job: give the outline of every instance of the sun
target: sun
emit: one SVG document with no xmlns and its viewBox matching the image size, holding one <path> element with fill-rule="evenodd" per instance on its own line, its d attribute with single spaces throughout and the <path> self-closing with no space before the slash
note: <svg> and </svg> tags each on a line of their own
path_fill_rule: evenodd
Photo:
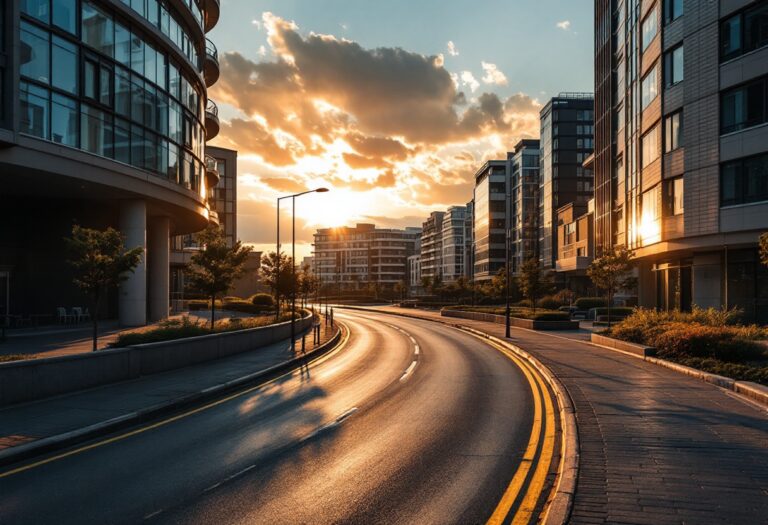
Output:
<svg viewBox="0 0 768 525">
<path fill-rule="evenodd" d="M 335 227 L 347 225 L 351 226 L 365 216 L 372 214 L 370 198 L 367 194 L 341 189 L 332 188 L 326 193 L 315 193 L 307 195 L 297 201 L 296 215 L 304 220 L 307 225 L 318 227 Z"/>
</svg>

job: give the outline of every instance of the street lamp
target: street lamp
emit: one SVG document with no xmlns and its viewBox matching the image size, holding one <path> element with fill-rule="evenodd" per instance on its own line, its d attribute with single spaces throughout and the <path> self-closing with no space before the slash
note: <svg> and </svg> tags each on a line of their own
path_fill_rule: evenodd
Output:
<svg viewBox="0 0 768 525">
<path fill-rule="evenodd" d="M 511 198 L 509 186 L 511 181 L 506 181 L 507 187 L 506 198 L 505 241 L 506 250 L 505 251 L 505 336 L 508 340 L 511 334 L 510 321 L 511 310 L 510 299 L 510 267 L 511 263 L 510 259 L 511 229 Z"/>
<path fill-rule="evenodd" d="M 276 291 L 279 298 L 280 272 L 280 201 L 289 198 L 292 200 L 292 277 L 293 286 L 291 286 L 291 347 L 294 348 L 295 336 L 295 317 L 296 285 L 295 287 L 296 275 L 295 246 L 295 199 L 300 196 L 311 193 L 324 193 L 330 190 L 322 186 L 321 188 L 306 191 L 291 195 L 284 196 L 277 199 L 277 264 L 276 269 L 277 273 L 276 282 Z M 276 310 L 276 320 L 279 321 L 280 311 L 279 300 L 278 299 Z"/>
</svg>

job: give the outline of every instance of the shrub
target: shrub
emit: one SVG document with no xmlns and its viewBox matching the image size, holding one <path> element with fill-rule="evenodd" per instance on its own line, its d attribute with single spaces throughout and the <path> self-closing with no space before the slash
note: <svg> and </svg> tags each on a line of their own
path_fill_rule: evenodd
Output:
<svg viewBox="0 0 768 525">
<path fill-rule="evenodd" d="M 202 310 L 209 309 L 210 305 L 209 301 L 205 300 L 191 300 L 188 302 L 188 306 L 191 311 Z"/>
<path fill-rule="evenodd" d="M 531 300 L 527 299 L 525 299 L 513 304 L 515 305 L 514 306 L 525 308 L 532 308 L 532 304 Z"/>
<path fill-rule="evenodd" d="M 676 312 L 671 313 L 688 320 L 710 326 L 720 326 L 735 325 L 739 323 L 743 315 L 743 311 L 734 307 L 730 309 L 719 309 L 711 308 L 703 309 L 693 305 L 692 312 L 688 314 Z"/>
<path fill-rule="evenodd" d="M 554 299 L 560 303 L 559 306 L 565 306 L 570 305 L 575 298 L 575 293 L 571 290 L 566 288 L 559 291 L 554 295 Z"/>
<path fill-rule="evenodd" d="M 725 376 L 737 380 L 754 382 L 768 385 L 768 366 L 754 366 L 729 362 L 724 362 L 716 359 L 708 358 L 684 358 L 677 361 L 681 364 L 707 372 Z"/>
<path fill-rule="evenodd" d="M 657 335 L 654 342 L 660 357 L 682 358 L 687 357 L 712 358 L 730 362 L 741 362 L 765 358 L 765 352 L 762 346 L 756 343 L 738 338 L 736 331 L 728 327 L 718 327 L 699 325 L 693 325 L 683 328 L 676 328 Z"/>
<path fill-rule="evenodd" d="M 588 310 L 592 308 L 605 307 L 607 302 L 604 299 L 596 297 L 584 297 L 582 298 L 578 298 L 575 302 L 575 306 L 580 310 Z"/>
<path fill-rule="evenodd" d="M 628 307 L 611 307 L 610 310 L 610 314 L 612 318 L 617 318 L 622 319 L 629 316 L 634 313 L 634 308 Z M 598 307 L 594 309 L 595 311 L 595 316 L 605 316 L 609 315 L 609 309 L 606 307 Z"/>
<path fill-rule="evenodd" d="M 545 296 L 538 301 L 538 306 L 545 309 L 554 310 L 566 303 L 564 303 L 556 298 L 555 296 L 549 295 Z"/>
<path fill-rule="evenodd" d="M 250 298 L 251 304 L 259 306 L 266 306 L 270 307 L 274 305 L 274 299 L 271 294 L 263 293 L 257 293 Z"/>
<path fill-rule="evenodd" d="M 570 315 L 565 312 L 553 311 L 545 312 L 538 312 L 538 311 L 534 314 L 527 314 L 526 318 L 531 320 L 544 321 L 566 321 L 570 320 Z"/>
</svg>

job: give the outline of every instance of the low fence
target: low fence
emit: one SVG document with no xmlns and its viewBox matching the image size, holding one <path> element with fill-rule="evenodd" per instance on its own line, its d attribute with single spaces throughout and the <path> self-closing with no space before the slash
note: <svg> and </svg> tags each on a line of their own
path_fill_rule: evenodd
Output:
<svg viewBox="0 0 768 525">
<path fill-rule="evenodd" d="M 579 330 L 579 322 L 568 320 L 555 320 L 551 321 L 543 320 L 533 320 L 511 317 L 510 320 L 510 325 L 519 328 L 547 331 L 568 330 Z M 440 316 L 490 322 L 500 324 L 505 324 L 505 316 L 479 312 L 473 312 L 454 310 L 447 310 L 443 309 Z"/>
<path fill-rule="evenodd" d="M 260 348 L 290 338 L 290 321 L 278 324 L 262 327 L 99 351 L 90 353 L 12 362 L 0 364 L 0 406 L 28 401 L 130 379 L 201 363 Z M 309 329 L 312 323 L 312 316 L 308 315 L 296 321 L 296 331 L 300 334 Z"/>
</svg>

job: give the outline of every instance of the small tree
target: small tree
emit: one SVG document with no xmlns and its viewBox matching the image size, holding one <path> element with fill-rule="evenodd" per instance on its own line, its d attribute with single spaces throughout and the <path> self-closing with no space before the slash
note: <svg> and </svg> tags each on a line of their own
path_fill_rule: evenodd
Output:
<svg viewBox="0 0 768 525">
<path fill-rule="evenodd" d="M 608 320 L 609 329 L 611 324 L 611 308 L 614 294 L 621 290 L 635 288 L 636 280 L 631 274 L 635 265 L 633 261 L 634 252 L 622 246 L 622 248 L 609 250 L 600 257 L 594 259 L 587 270 L 588 275 L 597 288 L 604 290 L 607 294 Z"/>
<path fill-rule="evenodd" d="M 494 297 L 499 298 L 505 298 L 505 295 L 507 287 L 507 276 L 506 267 L 501 267 L 497 272 L 492 278 L 490 282 L 490 292 Z"/>
<path fill-rule="evenodd" d="M 127 274 L 133 272 L 141 259 L 143 250 L 140 246 L 126 251 L 125 244 L 125 237 L 115 229 L 100 230 L 85 228 L 75 225 L 72 230 L 72 236 L 64 239 L 70 254 L 69 263 L 74 267 L 76 275 L 74 283 L 90 300 L 91 316 L 93 327 L 93 351 L 97 351 L 99 309 L 105 293 L 108 289 L 117 286 L 128 278 Z"/>
<path fill-rule="evenodd" d="M 405 282 L 401 280 L 394 285 L 394 291 L 399 298 L 401 299 L 399 300 L 404 300 L 405 296 L 406 288 Z"/>
<path fill-rule="evenodd" d="M 211 301 L 211 331 L 215 325 L 215 301 L 218 296 L 226 294 L 231 288 L 235 279 L 243 273 L 245 263 L 251 251 L 250 247 L 242 245 L 240 241 L 235 242 L 231 247 L 227 245 L 227 240 L 221 228 L 211 223 L 204 231 L 198 234 L 198 239 L 202 248 L 191 257 L 191 263 L 187 271 L 187 277 L 191 287 L 206 295 Z"/>
<path fill-rule="evenodd" d="M 307 302 L 310 295 L 315 292 L 319 284 L 319 281 L 313 273 L 309 264 L 303 265 L 297 278 L 298 282 L 298 289 L 301 294 L 302 300 L 302 306 L 306 307 Z"/>
<path fill-rule="evenodd" d="M 523 297 L 531 301 L 534 315 L 535 313 L 537 300 L 546 294 L 551 293 L 554 287 L 550 273 L 543 270 L 540 265 L 538 259 L 534 258 L 528 258 L 519 268 L 518 284 Z"/>
<path fill-rule="evenodd" d="M 424 293 L 428 293 L 432 285 L 432 279 L 428 276 L 424 276 L 422 277 L 421 278 L 421 285 L 424 292 Z"/>
<path fill-rule="evenodd" d="M 768 232 L 764 232 L 760 237 L 759 243 L 760 257 L 761 261 L 764 265 L 768 266 Z"/>
<path fill-rule="evenodd" d="M 292 259 L 285 254 L 281 253 L 279 259 L 274 251 L 263 255 L 261 260 L 260 273 L 264 282 L 271 290 L 277 305 L 279 305 L 282 297 L 290 295 L 293 279 L 291 269 Z"/>
</svg>

